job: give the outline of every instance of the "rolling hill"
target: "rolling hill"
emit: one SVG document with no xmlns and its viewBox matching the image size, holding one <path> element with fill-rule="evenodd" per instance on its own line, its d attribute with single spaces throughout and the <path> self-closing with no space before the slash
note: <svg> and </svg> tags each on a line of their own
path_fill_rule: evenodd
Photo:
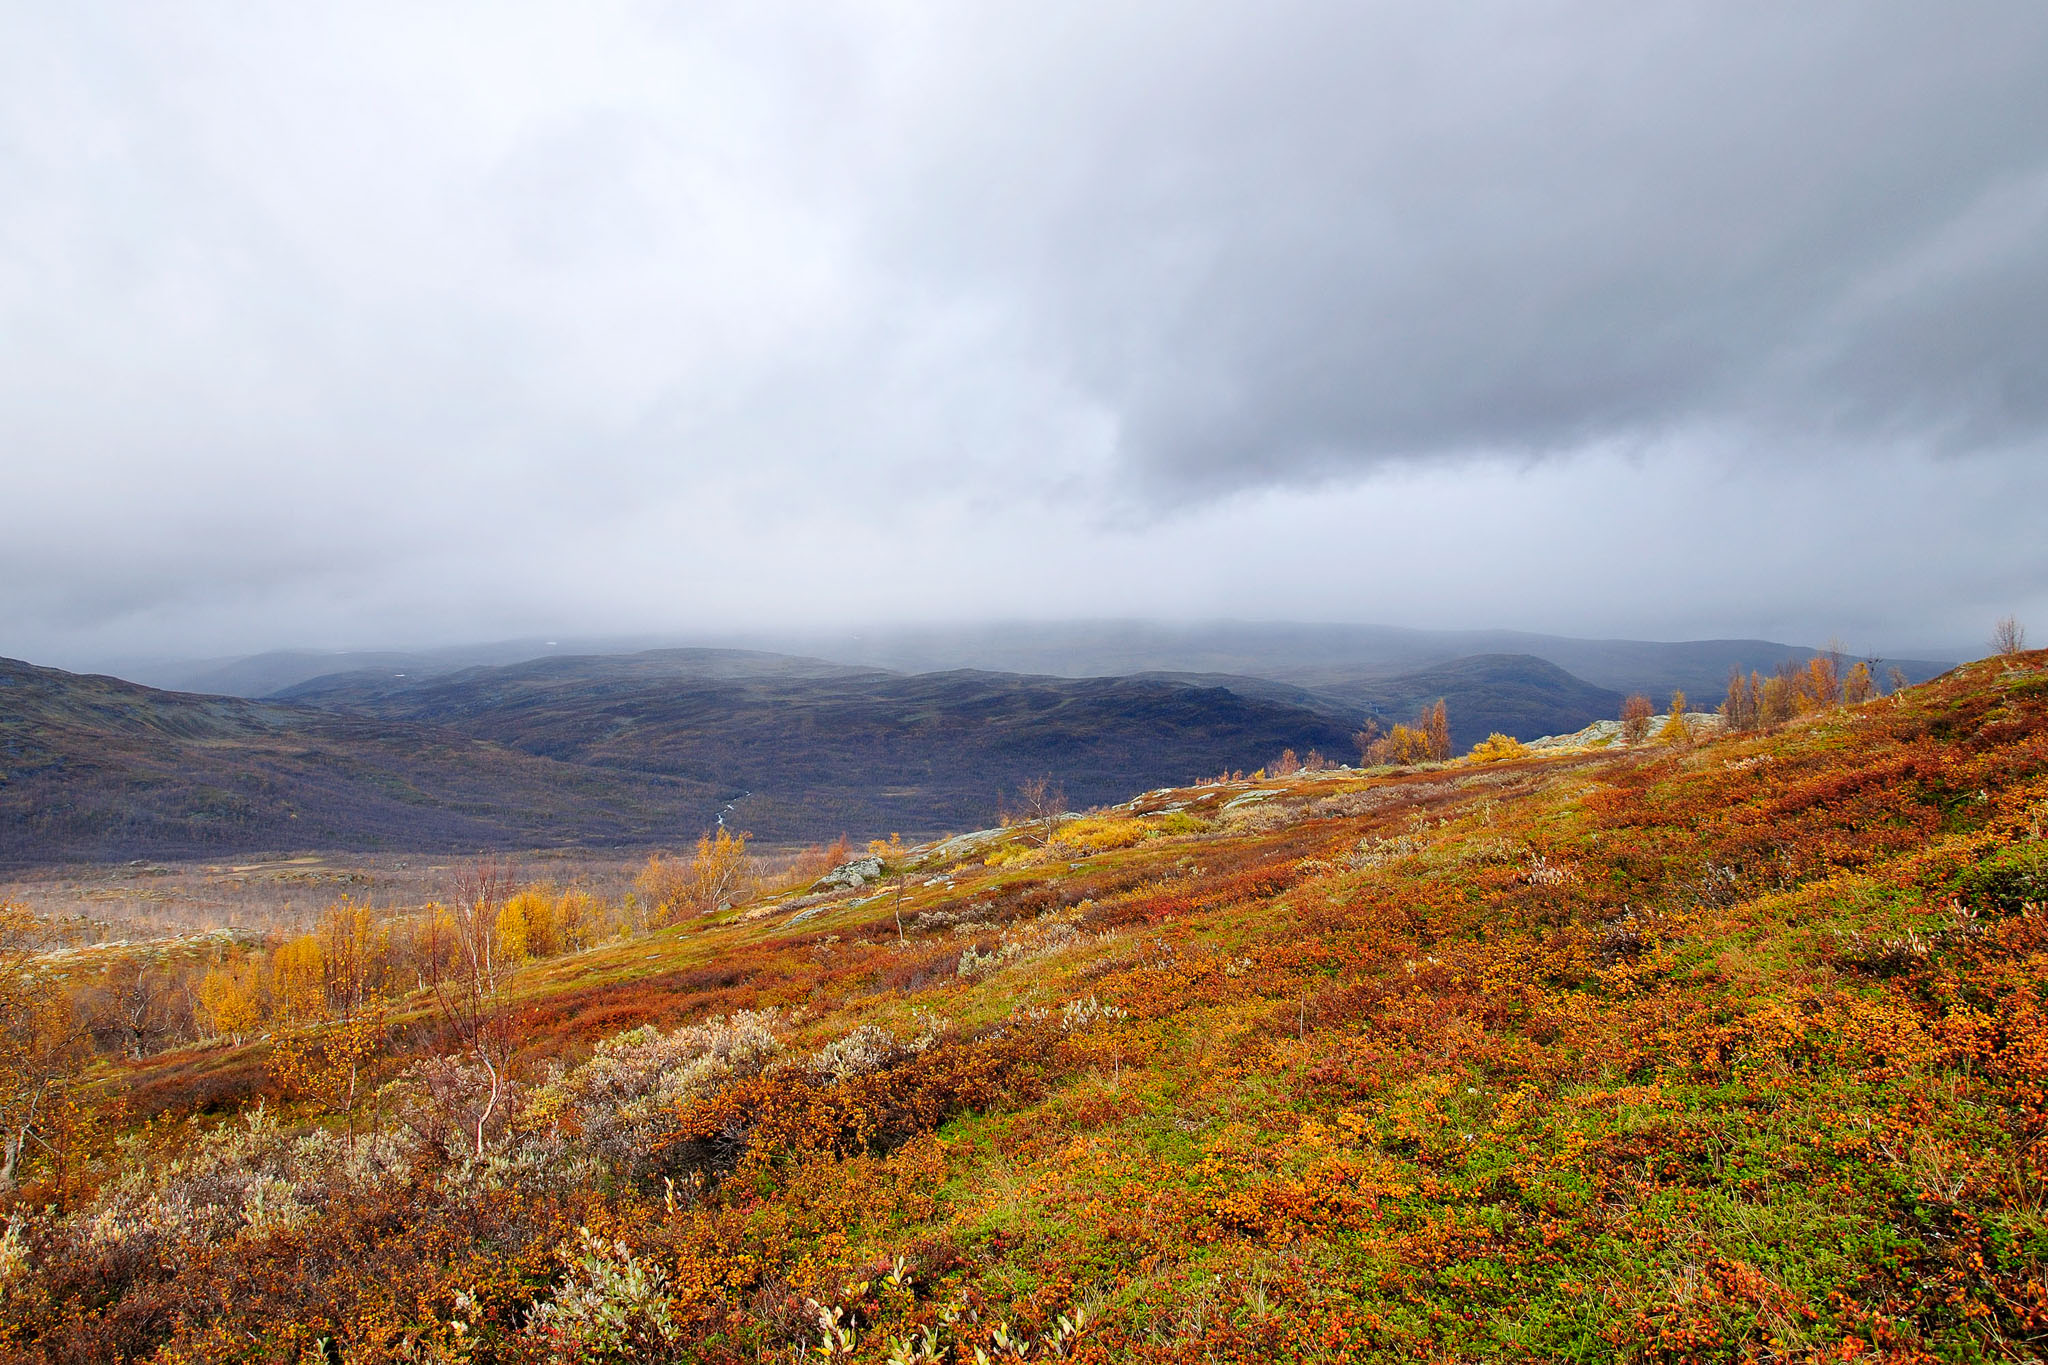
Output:
<svg viewBox="0 0 2048 1365">
<path fill-rule="evenodd" d="M 1571 732 L 1594 720 L 1618 715 L 1622 694 L 1592 684 L 1532 655 L 1484 654 L 1450 661 L 1441 665 L 1389 679 L 1330 685 L 1325 690 L 1361 701 L 1382 718 L 1405 720 L 1440 696 L 1446 701 L 1453 744 L 1462 751 L 1497 731 L 1522 739 Z"/>
<path fill-rule="evenodd" d="M 1127 678 L 1063 679 L 960 670 L 909 675 L 752 651 L 690 649 L 552 659 L 433 675 L 362 670 L 308 681 L 279 694 L 291 702 L 448 726 L 553 758 L 658 772 L 691 771 L 740 790 L 779 789 L 806 774 L 835 789 L 858 781 L 864 771 L 934 773 L 929 756 L 988 746 L 1012 772 L 1015 760 L 1058 774 L 1074 752 L 1135 755 L 1149 743 L 1166 744 L 1196 771 L 1207 766 L 1256 767 L 1284 747 L 1317 748 L 1336 761 L 1351 761 L 1352 735 L 1365 715 L 1404 721 L 1441 696 L 1447 701 L 1455 744 L 1467 748 L 1496 730 L 1524 739 L 1569 732 L 1616 714 L 1622 698 L 1531 655 L 1478 655 L 1412 673 L 1308 686 L 1236 674 L 1153 673 Z M 801 732 L 807 751 L 793 768 L 781 754 Z M 1285 723 L 1259 732 L 1253 718 L 1268 707 Z M 1320 719 L 1304 730 L 1301 712 Z"/>
<path fill-rule="evenodd" d="M 1178 782 L 1224 768 L 1257 768 L 1288 747 L 1346 758 L 1355 724 L 1345 716 L 1215 686 L 1163 679 L 1067 679 L 962 671 L 908 675 L 739 651 L 680 650 L 541 661 L 416 680 L 360 673 L 316 680 L 286 692 L 291 701 L 389 720 L 437 725 L 570 764 L 688 778 L 726 791 L 735 803 L 733 822 L 769 838 L 817 838 L 840 830 L 925 832 L 990 823 L 1003 793 L 1040 774 L 1054 777 L 1078 807 L 1116 800 L 1132 783 Z"/>
<path fill-rule="evenodd" d="M 916 673 L 965 669 L 1066 677 L 1157 675 L 1257 678 L 1315 691 L 1346 690 L 1377 680 L 1428 671 L 1474 655 L 1530 655 L 1598 687 L 1618 692 L 1645 691 L 1661 702 L 1680 687 L 1700 702 L 1719 697 L 1731 665 L 1768 673 L 1785 660 L 1802 661 L 1817 651 L 1808 646 L 1750 638 L 1668 642 L 1581 638 L 1502 630 L 1429 630 L 1369 625 L 1225 621 L 1180 623 L 1139 620 L 1087 620 L 763 634 L 691 641 L 638 637 L 527 639 L 428 649 L 372 651 L 284 650 L 225 660 L 130 660 L 112 671 L 157 687 L 251 697 L 272 696 L 324 676 L 360 672 L 402 672 L 416 678 L 553 657 L 624 654 L 703 644 L 731 646 L 725 653 L 765 652 L 811 657 L 861 669 Z M 1885 659 L 1917 683 L 1950 666 L 1934 658 Z"/>
<path fill-rule="evenodd" d="M 1034 776 L 1052 774 L 1079 805 L 1116 799 L 1130 782 L 1171 783 L 1226 767 L 1255 768 L 1287 747 L 1345 753 L 1350 727 L 1326 715 L 1214 688 L 1159 681 L 1031 678 L 973 673 L 903 676 L 794 658 L 729 651 L 683 651 L 596 659 L 555 659 L 418 680 L 383 672 L 342 675 L 267 701 L 176 693 L 8 661 L 0 665 L 0 861 L 9 864 L 283 851 L 674 845 L 711 826 L 723 813 L 770 844 L 991 824 L 1003 795 Z"/>
<path fill-rule="evenodd" d="M 752 650 L 680 649 L 533 659 L 508 665 L 415 667 L 413 657 L 378 658 L 378 667 L 313 678 L 264 700 L 177 693 L 9 662 L 0 669 L 0 861 L 13 863 L 274 852 L 676 844 L 725 819 L 774 846 L 991 824 L 1005 795 L 1036 776 L 1052 776 L 1076 808 L 1113 802 L 1131 788 L 1262 766 L 1287 748 L 1351 762 L 1360 719 L 1406 720 L 1438 697 L 1447 699 L 1454 743 L 1463 750 L 1496 730 L 1526 739 L 1574 731 L 1615 713 L 1621 698 L 1531 654 L 1477 654 L 1409 672 L 1299 682 L 1222 673 L 1070 678 L 962 670 L 909 674 Z"/>
<path fill-rule="evenodd" d="M 817 633 L 765 639 L 761 647 L 790 650 L 848 663 L 912 671 L 968 667 L 1070 676 L 1158 673 L 1239 675 L 1270 679 L 1322 691 L 1436 668 L 1468 656 L 1497 654 L 1534 656 L 1595 686 L 1623 693 L 1643 690 L 1662 702 L 1674 688 L 1683 688 L 1699 702 L 1719 699 L 1731 666 L 1768 673 L 1786 660 L 1802 662 L 1818 651 L 1809 646 L 1750 638 L 1679 641 L 1588 639 L 1509 630 L 1432 630 L 1353 624 L 1221 621 L 1180 623 L 1140 620 L 1062 621 L 868 630 L 858 635 Z M 1937 659 L 1888 659 L 1916 682 L 1933 677 L 1951 665 Z"/>
<path fill-rule="evenodd" d="M 1574 732 L 1594 720 L 1617 716 L 1623 695 L 1588 683 L 1533 655 L 1492 654 L 1471 656 L 1402 675 L 1333 679 L 1316 686 L 1229 675 L 1169 674 L 1140 675 L 1222 686 L 1244 695 L 1305 707 L 1348 721 L 1371 715 L 1385 724 L 1407 721 L 1440 697 L 1446 702 L 1454 745 L 1463 750 L 1498 731 L 1523 740 Z"/>
<path fill-rule="evenodd" d="M 646 844 L 670 835 L 680 811 L 713 809 L 718 793 L 685 777 L 577 767 L 441 728 L 365 718 L 279 703 L 165 692 L 121 681 L 0 660 L 0 864 L 206 856 L 287 849 L 468 849 L 539 845 Z"/>
</svg>

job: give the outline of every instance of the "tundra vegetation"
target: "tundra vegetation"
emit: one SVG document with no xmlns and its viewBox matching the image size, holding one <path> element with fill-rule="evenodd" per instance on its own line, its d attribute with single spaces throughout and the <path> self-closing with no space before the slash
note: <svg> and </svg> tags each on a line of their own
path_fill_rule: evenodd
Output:
<svg viewBox="0 0 2048 1365">
<path fill-rule="evenodd" d="M 1397 724 L 1382 734 L 1377 724 L 1370 720 L 1357 736 L 1363 762 L 1368 766 L 1408 766 L 1420 763 L 1445 761 L 1453 755 L 1446 702 L 1440 698 L 1409 724 Z"/>
<path fill-rule="evenodd" d="M 819 880 L 848 850 L 819 850 L 775 880 L 714 832 L 690 859 L 657 860 L 639 892 L 610 902 L 477 869 L 433 906 L 397 912 L 340 901 L 304 936 L 77 948 L 18 906 L 0 914 L 0 1112 L 7 1138 L 0 1260 L 0 1360 L 315 1362 L 1225 1360 L 2023 1360 L 2048 1347 L 2048 657 L 2018 649 L 1883 697 L 1834 664 L 1732 686 L 1724 726 L 1694 728 L 1680 699 L 1653 743 L 1543 752 L 1493 742 L 1453 759 L 1439 714 L 1418 718 L 1412 767 L 1284 763 L 1067 817 L 1046 799 L 1010 826 L 927 846 L 873 845 L 874 874 Z"/>
</svg>

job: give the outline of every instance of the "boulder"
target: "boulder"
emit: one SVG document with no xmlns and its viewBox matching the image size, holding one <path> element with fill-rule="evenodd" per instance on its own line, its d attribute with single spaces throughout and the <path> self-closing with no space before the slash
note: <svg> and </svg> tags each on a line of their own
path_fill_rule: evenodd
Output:
<svg viewBox="0 0 2048 1365">
<path fill-rule="evenodd" d="M 870 856 L 852 860 L 828 872 L 810 888 L 814 891 L 842 888 L 857 889 L 871 881 L 879 879 L 882 874 L 882 864 L 879 858 Z"/>
</svg>

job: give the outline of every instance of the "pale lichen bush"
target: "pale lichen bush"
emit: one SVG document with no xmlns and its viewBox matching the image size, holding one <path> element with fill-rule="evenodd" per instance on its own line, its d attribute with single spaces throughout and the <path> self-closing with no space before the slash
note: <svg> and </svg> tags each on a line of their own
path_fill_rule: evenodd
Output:
<svg viewBox="0 0 2048 1365">
<path fill-rule="evenodd" d="M 24 1274 L 28 1267 L 28 1252 L 22 1224 L 18 1217 L 9 1221 L 4 1233 L 0 1235 L 0 1288 L 3 1288 Z"/>
<path fill-rule="evenodd" d="M 1479 775 L 1456 782 L 1392 783 L 1334 794 L 1314 801 L 1306 813 L 1313 818 L 1350 818 L 1367 815 L 1394 806 L 1423 802 L 1454 794 L 1464 785 L 1485 785 L 1492 775 Z"/>
<path fill-rule="evenodd" d="M 260 1107 L 238 1122 L 199 1134 L 166 1162 L 129 1161 L 123 1174 L 80 1219 L 89 1240 L 99 1244 L 213 1242 L 244 1235 L 259 1236 L 300 1224 L 334 1202 L 349 1200 L 356 1192 L 403 1179 L 409 1170 L 397 1144 L 385 1135 L 365 1135 L 352 1140 L 321 1128 L 297 1134 L 286 1130 L 266 1108 Z"/>
<path fill-rule="evenodd" d="M 1217 822 L 1221 833 L 1226 836 L 1256 835 L 1283 828 L 1300 820 L 1306 812 L 1306 806 L 1296 802 L 1274 801 L 1226 811 Z"/>
<path fill-rule="evenodd" d="M 955 973 L 961 980 L 975 980 L 1016 963 L 1035 960 L 1050 956 L 1082 942 L 1086 936 L 1072 924 L 1059 920 L 1043 920 L 1021 929 L 1006 930 L 993 948 L 983 951 L 972 945 L 963 950 Z"/>
<path fill-rule="evenodd" d="M 886 1069 L 907 1055 L 924 1050 L 933 1040 L 933 1035 L 919 1034 L 907 1044 L 887 1029 L 871 1024 L 863 1024 L 818 1050 L 809 1060 L 808 1067 L 817 1079 L 827 1084 L 837 1084 Z"/>
<path fill-rule="evenodd" d="M 398 1121 L 389 1128 L 351 1137 L 325 1128 L 292 1131 L 261 1105 L 236 1122 L 193 1135 L 166 1160 L 131 1151 L 122 1176 L 105 1187 L 91 1206 L 63 1220 L 83 1243 L 159 1253 L 172 1247 L 267 1235 L 303 1224 L 324 1210 L 416 1177 L 414 1158 L 425 1155 L 431 1179 L 469 1193 L 491 1188 L 556 1189 L 607 1179 L 663 1175 L 659 1140 L 678 1106 L 763 1071 L 803 1073 L 832 1085 L 894 1067 L 934 1045 L 952 1025 L 927 1009 L 915 1012 L 907 1036 L 867 1023 L 809 1053 L 789 1051 L 779 1011 L 735 1013 L 673 1030 L 640 1027 L 599 1043 L 588 1062 L 559 1072 L 517 1100 L 517 1120 L 492 1140 L 483 1158 L 451 1139 L 443 1161 L 421 1148 L 402 1111 L 409 1092 L 415 1104 L 435 1109 L 417 1077 L 387 1086 L 376 1112 Z M 604 1350 L 625 1330 L 661 1333 L 661 1284 L 646 1267 L 589 1242 L 573 1256 L 570 1274 L 544 1304 L 539 1320 L 579 1349 Z M 1080 939 L 1073 926 L 1053 921 L 1005 942 L 1006 960 Z M 27 1239 L 17 1223 L 0 1230 L 0 1287 L 25 1273 Z M 1117 1015 L 1092 1000 L 1069 1010 L 1069 1028 Z M 461 1068 L 452 1058 L 429 1059 L 450 1075 Z"/>
<path fill-rule="evenodd" d="M 736 1078 L 757 1075 L 785 1051 L 780 1035 L 785 1025 L 778 1011 L 745 1011 L 664 1032 L 647 1025 L 599 1043 L 589 1061 L 547 1082 L 532 1095 L 525 1125 L 533 1133 L 576 1131 L 576 1147 L 614 1170 L 640 1173 L 668 1115 L 680 1104 L 711 1091 Z"/>
<path fill-rule="evenodd" d="M 1577 873 L 1570 865 L 1553 861 L 1539 853 L 1532 853 L 1525 877 L 1529 884 L 1550 887 L 1562 886 L 1577 880 Z"/>
<path fill-rule="evenodd" d="M 1100 1003 L 1092 993 L 1087 998 L 1070 1001 L 1063 1009 L 1060 1020 L 1063 1031 L 1070 1033 L 1080 1031 L 1100 1023 L 1122 1020 L 1129 1016 L 1121 1007 Z"/>
<path fill-rule="evenodd" d="M 1369 836 L 1362 839 L 1346 860 L 1353 871 L 1377 870 L 1400 860 L 1419 855 L 1429 847 L 1429 841 L 1414 835 L 1399 835 L 1389 838 Z"/>
</svg>

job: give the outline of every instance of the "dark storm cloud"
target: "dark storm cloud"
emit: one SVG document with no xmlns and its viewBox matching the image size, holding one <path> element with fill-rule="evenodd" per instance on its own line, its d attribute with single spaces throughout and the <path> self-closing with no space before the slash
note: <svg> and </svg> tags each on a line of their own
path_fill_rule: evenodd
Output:
<svg viewBox="0 0 2048 1365">
<path fill-rule="evenodd" d="M 2017 4 L 1948 8 L 1860 3 L 1811 5 L 1308 6 L 1167 13 L 1114 35 L 1115 61 L 1068 55 L 1070 35 L 1003 34 L 1040 62 L 1036 82 L 990 81 L 1007 98 L 963 122 L 999 150 L 945 223 L 963 279 L 1001 277 L 1119 425 L 1122 454 L 1164 484 L 1242 485 L 1408 456 L 1547 453 L 1707 426 L 1848 448 L 1875 438 L 1967 451 L 2038 441 L 2048 416 L 2048 8 Z"/>
<path fill-rule="evenodd" d="M 1988 613 L 2048 606 L 2048 572 L 2030 514 L 2048 489 L 2048 9 L 2032 3 L 1290 5 L 652 6 L 624 1 L 571 7 L 358 5 L 282 10 L 77 4 L 0 10 L 0 653 L 220 652 L 289 643 L 404 643 L 807 620 L 1168 613 L 1450 622 L 1671 635 L 1862 628 L 1919 643 L 1974 638 Z M 1682 534 L 1613 523 L 1674 501 L 1689 510 Z"/>
</svg>

